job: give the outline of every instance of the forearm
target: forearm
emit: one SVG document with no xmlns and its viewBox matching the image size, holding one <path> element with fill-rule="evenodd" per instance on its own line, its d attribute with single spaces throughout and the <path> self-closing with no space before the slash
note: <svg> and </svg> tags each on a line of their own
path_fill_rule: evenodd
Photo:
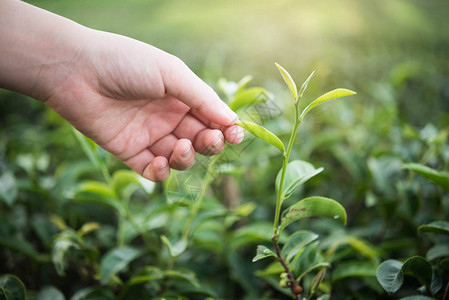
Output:
<svg viewBox="0 0 449 300">
<path fill-rule="evenodd" d="M 76 65 L 72 63 L 84 46 L 83 36 L 88 29 L 67 19 L 17 0 L 0 0 L 0 87 L 16 91 L 45 102 L 54 89 L 61 85 Z"/>
</svg>

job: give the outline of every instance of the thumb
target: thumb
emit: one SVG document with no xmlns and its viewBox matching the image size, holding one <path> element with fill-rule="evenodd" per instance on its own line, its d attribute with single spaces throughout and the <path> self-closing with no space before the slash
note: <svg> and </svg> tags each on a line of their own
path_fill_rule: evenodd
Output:
<svg viewBox="0 0 449 300">
<path fill-rule="evenodd" d="M 192 71 L 188 67 L 183 61 L 176 57 L 171 55 L 168 59 L 168 63 L 159 66 L 166 92 L 184 103 L 200 114 L 204 118 L 209 121 L 224 126 L 230 126 L 237 122 L 238 117 L 218 96 L 213 89 L 204 82 Z"/>
</svg>

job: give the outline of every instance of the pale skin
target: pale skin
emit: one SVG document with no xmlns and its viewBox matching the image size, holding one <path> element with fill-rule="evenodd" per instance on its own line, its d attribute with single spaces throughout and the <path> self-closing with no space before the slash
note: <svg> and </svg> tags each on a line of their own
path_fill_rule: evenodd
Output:
<svg viewBox="0 0 449 300">
<path fill-rule="evenodd" d="M 236 125 L 238 118 L 207 84 L 200 79 L 179 59 L 163 51 L 144 43 L 122 36 L 90 29 L 62 17 L 17 0 L 0 0 L 0 87 L 16 91 L 42 101 L 82 132 L 145 178 L 154 181 L 163 181 L 169 177 L 171 168 L 181 170 L 189 169 L 195 162 L 196 152 L 207 155 L 219 154 L 223 149 L 226 142 L 237 143 L 243 139 L 243 129 Z"/>
</svg>

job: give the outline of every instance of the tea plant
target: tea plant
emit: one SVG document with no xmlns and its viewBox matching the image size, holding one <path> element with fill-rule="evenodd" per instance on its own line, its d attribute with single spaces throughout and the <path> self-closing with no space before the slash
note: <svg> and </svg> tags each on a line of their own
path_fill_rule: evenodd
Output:
<svg viewBox="0 0 449 300">
<path fill-rule="evenodd" d="M 298 231 L 289 236 L 281 249 L 279 243 L 281 234 L 287 226 L 296 221 L 308 217 L 326 217 L 337 219 L 346 224 L 346 211 L 338 202 L 332 199 L 323 197 L 309 197 L 301 200 L 283 211 L 281 219 L 281 210 L 283 201 L 290 197 L 294 191 L 307 181 L 321 172 L 323 168 L 316 168 L 308 162 L 297 160 L 289 162 L 292 149 L 296 139 L 299 127 L 306 114 L 318 105 L 333 99 L 356 94 L 355 92 L 345 89 L 335 89 L 319 97 L 313 101 L 300 112 L 300 102 L 314 73 L 309 76 L 298 91 L 295 83 L 288 72 L 282 66 L 275 64 L 293 96 L 295 111 L 295 119 L 288 143 L 286 148 L 281 140 L 275 135 L 261 126 L 251 122 L 243 121 L 236 123 L 257 137 L 271 144 L 280 150 L 283 156 L 282 167 L 276 178 L 276 205 L 273 229 L 272 243 L 274 247 L 274 251 L 263 245 L 259 245 L 253 262 L 273 256 L 282 265 L 282 269 L 280 287 L 289 287 L 295 299 L 299 299 L 303 289 L 300 284 L 305 275 L 313 270 L 319 270 L 312 282 L 309 292 L 308 299 L 312 297 L 323 280 L 327 269 L 331 265 L 327 262 L 321 261 L 300 272 L 300 265 L 309 258 L 305 253 L 312 251 L 306 247 L 319 237 L 312 232 Z M 296 271 L 291 267 L 296 265 Z"/>
</svg>

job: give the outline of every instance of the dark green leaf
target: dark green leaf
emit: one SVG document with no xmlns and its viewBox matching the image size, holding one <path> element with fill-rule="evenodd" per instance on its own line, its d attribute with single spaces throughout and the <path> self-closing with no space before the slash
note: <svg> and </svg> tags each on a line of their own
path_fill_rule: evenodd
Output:
<svg viewBox="0 0 449 300">
<path fill-rule="evenodd" d="M 252 260 L 252 262 L 255 262 L 262 259 L 269 257 L 277 257 L 275 253 L 271 250 L 265 246 L 261 245 L 258 245 L 257 249 L 257 253 L 255 257 Z"/>
<path fill-rule="evenodd" d="M 87 156 L 93 165 L 94 164 L 97 169 L 101 169 L 101 167 L 103 163 L 96 150 L 98 146 L 90 139 L 84 136 L 83 134 L 78 131 L 73 127 L 72 128 L 73 132 L 75 136 L 81 145 L 82 148 L 84 152 Z"/>
<path fill-rule="evenodd" d="M 25 300 L 27 299 L 25 286 L 19 278 L 13 275 L 6 275 L 0 276 L 0 287 L 3 291 L 4 295 L 3 296 L 8 300 Z"/>
<path fill-rule="evenodd" d="M 344 262 L 337 265 L 335 269 L 332 272 L 332 281 L 335 281 L 350 277 L 376 277 L 376 266 L 372 263 L 361 261 L 347 261 L 349 262 Z"/>
<path fill-rule="evenodd" d="M 76 292 L 70 299 L 71 300 L 100 300 L 116 299 L 115 295 L 113 294 L 111 290 L 100 287 L 88 287 L 83 289 Z"/>
<path fill-rule="evenodd" d="M 236 125 L 238 125 L 244 128 L 250 132 L 250 133 L 259 138 L 271 144 L 276 147 L 283 153 L 285 152 L 285 148 L 281 140 L 275 135 L 263 127 L 257 124 L 251 122 L 241 121 L 236 123 Z"/>
<path fill-rule="evenodd" d="M 285 198 L 287 198 L 299 187 L 307 181 L 313 177 L 321 172 L 323 168 L 316 169 L 313 165 L 305 161 L 296 160 L 290 162 L 287 166 L 287 170 L 286 170 L 282 192 Z M 280 180 L 281 182 L 282 168 L 278 173 L 276 180 L 276 187 L 277 191 L 279 190 Z"/>
<path fill-rule="evenodd" d="M 334 99 L 352 95 L 356 94 L 356 92 L 346 89 L 339 88 L 334 90 L 333 90 L 321 96 L 315 100 L 306 107 L 301 114 L 300 119 L 301 119 L 311 110 L 317 106 L 323 103 Z"/>
<path fill-rule="evenodd" d="M 101 261 L 100 268 L 100 280 L 102 284 L 107 284 L 111 278 L 113 276 L 119 272 L 129 264 L 133 260 L 143 254 L 142 250 L 135 248 L 127 246 L 127 247 L 116 248 L 112 249 L 105 254 Z"/>
<path fill-rule="evenodd" d="M 410 275 L 418 279 L 422 285 L 430 286 L 432 279 L 433 272 L 430 263 L 422 257 L 418 256 L 415 256 L 410 258 L 405 261 L 402 267 L 402 272 L 406 275 Z"/>
<path fill-rule="evenodd" d="M 380 264 L 377 270 L 376 275 L 379 282 L 386 292 L 390 293 L 395 293 L 401 287 L 403 283 L 402 262 L 395 260 L 390 260 L 385 261 Z"/>
<path fill-rule="evenodd" d="M 332 199 L 323 197 L 310 197 L 302 200 L 295 204 L 289 208 L 284 212 L 284 216 L 281 222 L 279 230 L 282 231 L 286 227 L 292 223 L 300 219 L 307 217 L 326 217 L 334 219 L 339 220 L 344 224 L 346 224 L 346 212 L 342 205 L 336 201 Z"/>
<path fill-rule="evenodd" d="M 288 72 L 280 65 L 276 63 L 275 64 L 276 66 L 279 71 L 285 82 L 289 88 L 293 96 L 295 101 L 298 99 L 297 87 L 294 81 Z"/>
<path fill-rule="evenodd" d="M 233 111 L 237 111 L 241 108 L 249 105 L 253 105 L 266 102 L 268 99 L 267 91 L 263 88 L 257 87 L 253 87 L 255 88 L 250 88 L 236 93 L 235 97 L 230 101 L 229 106 Z"/>
<path fill-rule="evenodd" d="M 196 287 L 199 287 L 200 285 L 196 277 L 196 275 L 193 271 L 186 269 L 181 269 L 179 270 L 168 270 L 164 271 L 164 276 L 167 278 L 176 279 L 180 279 L 184 280 L 188 282 L 192 285 Z"/>
<path fill-rule="evenodd" d="M 433 271 L 433 275 L 431 284 L 430 289 L 432 295 L 434 295 L 438 293 L 441 289 L 443 285 L 443 282 L 442 277 L 439 272 L 438 270 L 434 269 Z"/>
<path fill-rule="evenodd" d="M 405 164 L 404 163 L 403 168 L 413 171 L 419 174 L 432 181 L 437 185 L 445 189 L 449 189 L 449 172 L 439 171 L 437 171 L 424 165 L 415 163 L 408 163 L 410 164 Z"/>
<path fill-rule="evenodd" d="M 291 261 L 292 258 L 303 248 L 310 243 L 314 241 L 318 238 L 318 235 L 310 231 L 304 231 L 298 231 L 292 234 L 288 239 L 286 243 L 283 247 L 281 252 L 283 257 L 287 261 Z"/>
<path fill-rule="evenodd" d="M 436 221 L 429 224 L 419 226 L 418 228 L 418 232 L 421 233 L 426 233 L 428 232 L 440 234 L 444 234 L 449 235 L 449 222 L 445 221 Z"/>
<path fill-rule="evenodd" d="M 441 258 L 448 257 L 449 257 L 449 244 L 438 244 L 429 249 L 426 255 L 426 259 L 430 261 Z"/>
<path fill-rule="evenodd" d="M 55 240 L 52 247 L 52 260 L 57 272 L 60 276 L 64 276 L 65 274 L 65 256 L 68 250 L 71 248 L 79 249 L 81 247 L 80 246 L 77 242 L 70 238 L 63 235 L 59 235 Z"/>
</svg>

